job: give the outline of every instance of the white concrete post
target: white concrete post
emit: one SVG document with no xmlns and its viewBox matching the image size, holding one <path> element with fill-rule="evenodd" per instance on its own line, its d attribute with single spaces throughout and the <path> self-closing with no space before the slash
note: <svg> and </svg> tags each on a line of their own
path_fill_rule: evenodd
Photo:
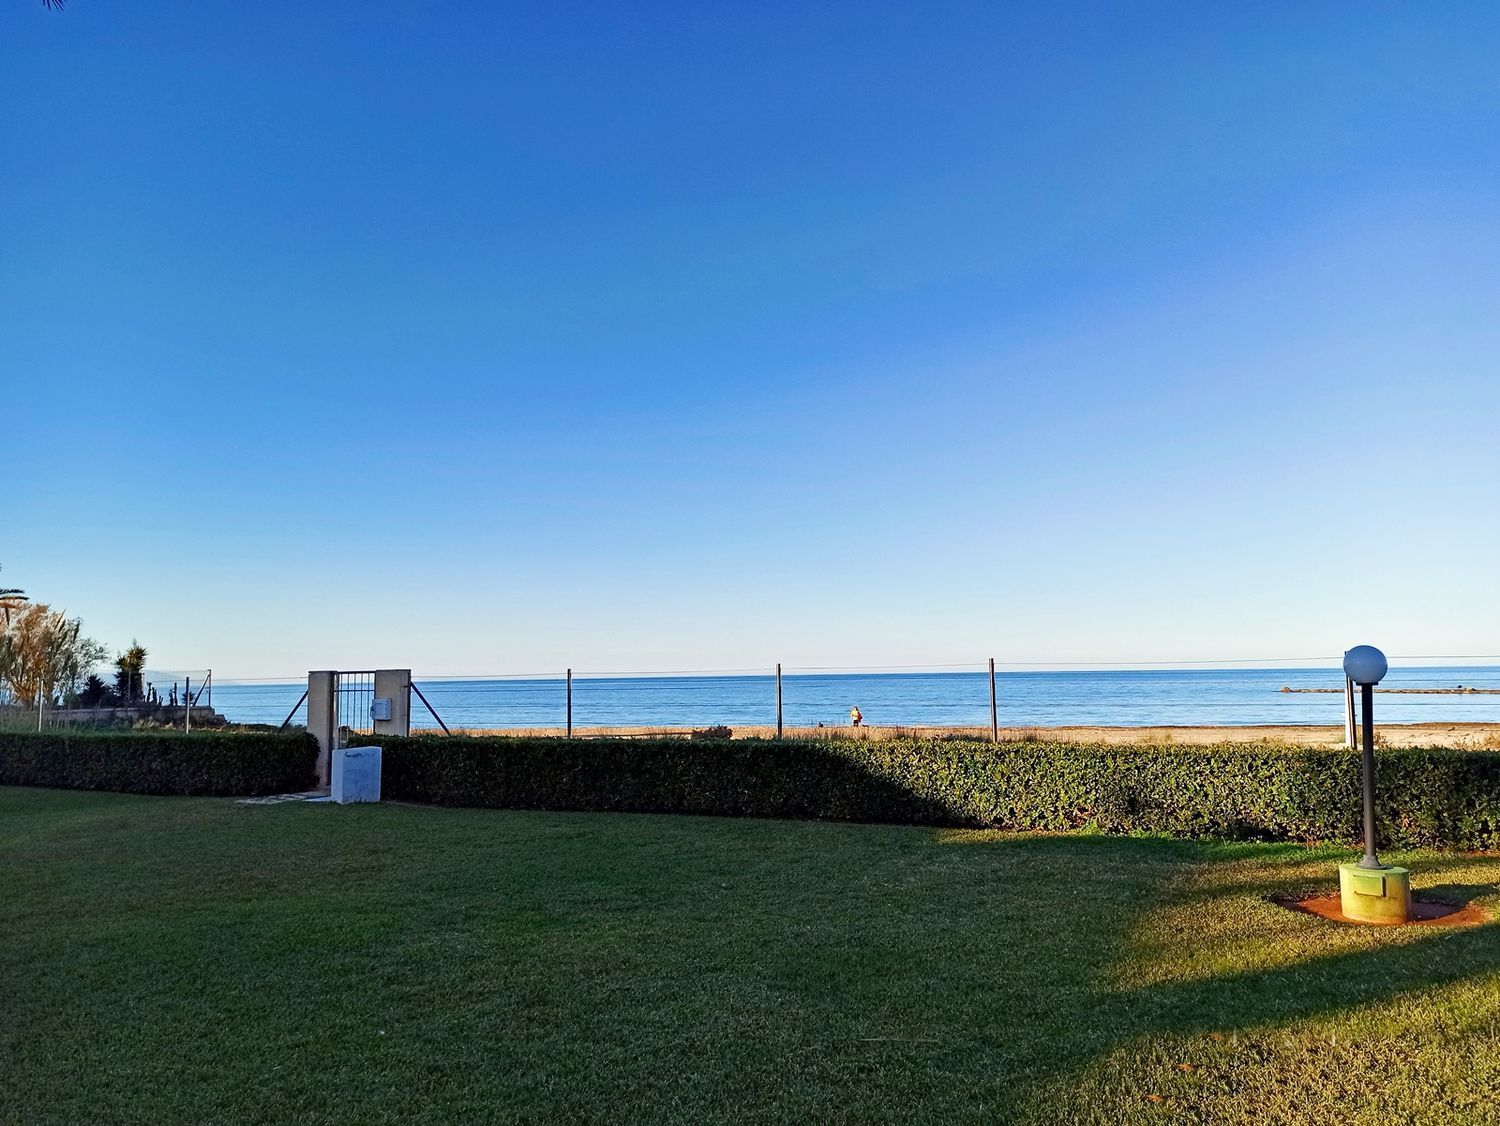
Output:
<svg viewBox="0 0 1500 1126">
<path fill-rule="evenodd" d="M 337 744 L 337 671 L 313 671 L 308 673 L 307 710 L 307 729 L 317 740 L 319 748 L 317 771 L 319 789 L 327 789 L 330 784 L 331 755 Z"/>
<path fill-rule="evenodd" d="M 376 670 L 374 677 L 374 687 L 373 694 L 375 699 L 389 699 L 391 703 L 390 720 L 374 719 L 373 730 L 376 735 L 406 736 L 410 734 L 411 691 L 411 669 L 397 669 L 393 670 Z"/>
</svg>

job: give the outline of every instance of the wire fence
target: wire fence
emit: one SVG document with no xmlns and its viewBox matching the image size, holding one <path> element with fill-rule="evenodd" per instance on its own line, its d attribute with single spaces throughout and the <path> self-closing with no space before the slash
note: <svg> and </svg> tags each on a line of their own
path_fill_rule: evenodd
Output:
<svg viewBox="0 0 1500 1126">
<path fill-rule="evenodd" d="M 788 729 L 848 728 L 855 708 L 864 727 L 988 728 L 992 723 L 987 662 L 852 666 L 783 666 L 778 680 L 775 665 L 712 669 L 600 670 L 476 674 L 430 673 L 412 676 L 417 690 L 451 730 L 567 731 L 728 728 L 774 730 L 779 720 Z M 1343 721 L 1341 654 L 1315 657 L 1119 662 L 996 662 L 994 722 L 1000 727 L 1341 725 Z M 1379 708 L 1381 723 L 1500 722 L 1500 667 L 1477 664 L 1500 656 L 1392 657 L 1392 671 L 1381 687 Z M 216 706 L 232 723 L 305 723 L 304 676 L 216 680 Z M 372 686 L 340 702 L 340 724 L 368 732 Z M 413 729 L 437 729 L 438 724 L 424 707 L 412 707 Z M 1443 661 L 1476 663 L 1436 666 L 1413 663 Z"/>
<path fill-rule="evenodd" d="M 26 703 L 16 703 L 0 691 L 0 726 L 15 729 L 33 729 L 85 725 L 115 725 L 142 722 L 165 726 L 217 723 L 213 707 L 213 674 L 208 668 L 193 670 L 144 669 L 132 674 L 121 672 L 106 678 L 97 674 L 79 679 L 67 685 L 55 685 L 51 690 Z"/>
<path fill-rule="evenodd" d="M 148 668 L 142 673 L 143 687 L 147 694 L 148 701 L 168 707 L 181 707 L 191 698 L 192 707 L 213 708 L 213 677 L 211 669 L 162 669 Z"/>
</svg>

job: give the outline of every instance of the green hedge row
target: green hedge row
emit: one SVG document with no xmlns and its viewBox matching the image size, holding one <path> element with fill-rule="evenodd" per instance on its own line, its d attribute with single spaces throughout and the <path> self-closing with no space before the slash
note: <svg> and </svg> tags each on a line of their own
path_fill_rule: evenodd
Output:
<svg viewBox="0 0 1500 1126">
<path fill-rule="evenodd" d="M 317 742 L 307 733 L 258 733 L 76 730 L 61 729 L 42 732 L 0 732 L 0 784 L 170 795 L 261 795 L 309 790 L 316 785 Z"/>
<path fill-rule="evenodd" d="M 1140 831 L 1225 838 L 1355 841 L 1360 835 L 1360 775 L 1358 754 L 1345 750 L 1281 748 L 1258 744 L 1134 747 L 1036 742 L 1009 744 L 939 740 L 890 741 L 715 741 L 417 736 L 376 739 L 384 746 L 383 795 L 391 799 L 454 805 L 560 810 L 608 810 L 1057 830 L 1087 828 L 1118 833 Z M 1378 754 L 1381 844 L 1476 849 L 1500 848 L 1500 753 L 1401 748 Z"/>
</svg>

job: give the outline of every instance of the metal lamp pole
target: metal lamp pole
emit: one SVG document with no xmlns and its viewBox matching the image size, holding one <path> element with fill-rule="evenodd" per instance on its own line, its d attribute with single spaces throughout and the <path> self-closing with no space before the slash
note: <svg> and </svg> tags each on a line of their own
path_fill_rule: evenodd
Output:
<svg viewBox="0 0 1500 1126">
<path fill-rule="evenodd" d="M 1364 854 L 1358 865 L 1362 868 L 1377 869 L 1384 867 L 1376 852 L 1376 830 L 1374 785 L 1373 684 L 1361 684 L 1363 742 L 1362 749 Z"/>
<path fill-rule="evenodd" d="M 1373 646 L 1362 645 L 1349 650 L 1344 659 L 1344 670 L 1348 678 L 1360 687 L 1363 735 L 1362 742 L 1362 769 L 1364 844 L 1364 854 L 1357 866 L 1363 869 L 1382 869 L 1386 867 L 1379 859 L 1376 849 L 1376 833 L 1374 779 L 1375 772 L 1373 720 L 1373 690 L 1389 669 L 1385 655 Z"/>
<path fill-rule="evenodd" d="M 1383 653 L 1372 646 L 1362 645 L 1349 650 L 1345 655 L 1344 669 L 1347 680 L 1360 687 L 1363 717 L 1362 768 L 1364 851 L 1361 860 L 1339 864 L 1340 913 L 1349 923 L 1400 924 L 1411 921 L 1412 905 L 1409 868 L 1382 863 L 1377 854 L 1376 845 L 1374 732 L 1373 727 L 1373 691 L 1388 671 L 1388 663 Z"/>
</svg>

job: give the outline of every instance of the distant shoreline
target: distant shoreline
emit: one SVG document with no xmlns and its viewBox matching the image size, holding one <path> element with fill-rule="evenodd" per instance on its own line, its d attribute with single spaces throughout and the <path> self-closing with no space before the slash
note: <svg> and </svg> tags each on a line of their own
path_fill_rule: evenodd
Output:
<svg viewBox="0 0 1500 1126">
<path fill-rule="evenodd" d="M 1377 693 L 1423 695 L 1485 694 L 1490 695 L 1500 695 L 1500 688 L 1479 688 L 1460 686 L 1450 688 L 1383 688 L 1377 687 L 1373 690 Z M 1278 691 L 1282 693 L 1303 694 L 1342 694 L 1345 689 L 1335 688 L 1296 688 L 1284 686 Z"/>
</svg>

